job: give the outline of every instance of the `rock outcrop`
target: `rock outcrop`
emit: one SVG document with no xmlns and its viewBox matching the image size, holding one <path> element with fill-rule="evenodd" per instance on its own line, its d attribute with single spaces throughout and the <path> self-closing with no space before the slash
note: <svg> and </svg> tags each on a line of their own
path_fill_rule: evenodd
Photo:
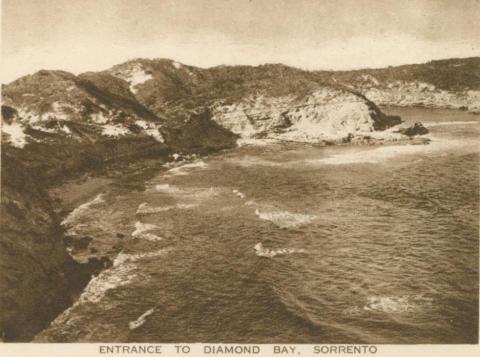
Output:
<svg viewBox="0 0 480 357">
<path fill-rule="evenodd" d="M 396 132 L 406 135 L 410 137 L 427 134 L 429 132 L 428 129 L 423 126 L 424 125 L 418 122 L 417 122 L 412 125 L 412 126 L 405 128 L 401 128 Z"/>
<path fill-rule="evenodd" d="M 384 105 L 391 105 L 407 107 L 410 106 L 416 106 L 430 108 L 439 108 L 465 110 L 474 113 L 480 113 L 480 90 L 447 91 L 437 88 L 431 84 L 416 81 L 410 82 L 395 81 L 387 83 L 386 87 L 372 88 L 356 88 L 363 91 L 368 98 L 377 103 Z"/>
<path fill-rule="evenodd" d="M 371 102 L 359 95 L 342 89 L 325 87 L 303 97 L 298 98 L 292 95 L 283 97 L 255 96 L 248 97 L 238 102 L 230 104 L 220 101 L 213 105 L 213 120 L 233 132 L 244 138 L 264 138 L 289 141 L 310 142 L 334 141 L 349 136 L 363 135 L 395 125 L 400 123 L 400 118 L 395 119 L 384 114 Z"/>
</svg>

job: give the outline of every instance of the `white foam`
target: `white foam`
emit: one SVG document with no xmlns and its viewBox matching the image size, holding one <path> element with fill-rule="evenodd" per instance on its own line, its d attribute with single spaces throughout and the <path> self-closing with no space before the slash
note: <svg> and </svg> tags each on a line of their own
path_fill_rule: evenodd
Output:
<svg viewBox="0 0 480 357">
<path fill-rule="evenodd" d="M 91 207 L 95 206 L 105 202 L 103 198 L 104 194 L 98 194 L 94 199 L 79 206 L 72 211 L 61 223 L 61 225 L 68 226 L 72 226 L 79 222 L 82 218 L 91 214 Z"/>
<path fill-rule="evenodd" d="M 168 184 L 157 184 L 155 187 L 156 191 L 158 191 L 166 193 L 179 193 L 183 191 L 179 188 L 175 186 Z"/>
<path fill-rule="evenodd" d="M 114 261 L 113 266 L 119 266 L 123 264 L 129 263 L 133 263 L 145 258 L 149 258 L 161 256 L 171 250 L 169 249 L 161 249 L 156 251 L 144 253 L 131 254 L 123 253 L 123 252 L 118 254 L 118 255 Z"/>
<path fill-rule="evenodd" d="M 264 257 L 272 258 L 278 255 L 285 255 L 297 253 L 305 253 L 305 249 L 285 248 L 277 249 L 273 250 L 273 249 L 264 248 L 262 243 L 257 243 L 254 247 L 257 256 Z"/>
<path fill-rule="evenodd" d="M 80 303 L 91 302 L 99 302 L 105 295 L 107 291 L 130 283 L 138 276 L 133 273 L 134 266 L 130 265 L 126 265 L 121 267 L 118 267 L 105 273 L 102 273 L 91 281 L 84 290 L 84 294 L 80 298 Z"/>
<path fill-rule="evenodd" d="M 134 330 L 141 326 L 146 322 L 146 318 L 152 314 L 155 310 L 155 308 L 154 308 L 147 310 L 145 313 L 140 316 L 134 321 L 129 322 L 129 326 L 128 324 L 130 330 Z"/>
<path fill-rule="evenodd" d="M 102 272 L 96 277 L 91 280 L 84 290 L 77 303 L 80 304 L 87 302 L 91 302 L 95 303 L 100 301 L 105 295 L 108 290 L 129 284 L 129 283 L 133 282 L 137 275 L 134 271 L 136 266 L 132 264 L 120 264 L 120 261 L 116 259 L 112 267 Z"/>
<path fill-rule="evenodd" d="M 120 253 L 114 261 L 112 267 L 104 270 L 98 275 L 92 278 L 85 288 L 80 296 L 75 303 L 56 318 L 51 324 L 51 326 L 64 326 L 69 323 L 72 312 L 79 306 L 86 303 L 97 303 L 101 302 L 107 292 L 112 289 L 132 283 L 140 278 L 147 279 L 147 276 L 137 271 L 134 263 L 139 260 L 144 258 L 157 257 L 164 255 L 172 249 L 162 249 L 160 250 L 147 253 L 131 254 Z M 108 306 L 114 304 L 116 300 L 108 301 Z"/>
<path fill-rule="evenodd" d="M 120 253 L 114 261 L 112 267 L 109 268 L 103 271 L 97 276 L 91 279 L 74 306 L 87 302 L 99 302 L 105 295 L 108 290 L 129 284 L 135 280 L 139 275 L 135 272 L 136 268 L 135 262 L 144 258 L 157 257 L 165 254 L 170 250 L 164 249 L 148 253 L 134 254 L 130 254 Z"/>
<path fill-rule="evenodd" d="M 191 209 L 199 206 L 197 205 L 199 204 L 177 204 L 175 207 L 175 208 L 180 209 Z"/>
<path fill-rule="evenodd" d="M 135 224 L 135 229 L 132 233 L 131 236 L 135 238 L 139 238 L 144 239 L 151 241 L 158 241 L 162 239 L 162 238 L 158 236 L 147 232 L 158 229 L 159 227 L 153 224 L 148 224 L 137 221 Z"/>
<path fill-rule="evenodd" d="M 361 163 L 381 163 L 401 155 L 414 155 L 441 152 L 447 149 L 466 147 L 470 145 L 475 148 L 476 144 L 470 140 L 458 140 L 438 139 L 430 136 L 432 142 L 428 144 L 410 145 L 403 145 L 381 146 L 370 150 L 352 151 L 347 153 L 334 155 L 330 157 L 316 160 L 307 160 L 302 163 L 337 165 Z"/>
<path fill-rule="evenodd" d="M 197 204 L 180 204 L 167 206 L 149 207 L 147 203 L 144 203 L 140 204 L 136 212 L 136 214 L 151 214 L 164 212 L 169 211 L 175 209 L 189 209 L 194 208 L 198 206 Z"/>
<path fill-rule="evenodd" d="M 195 201 L 199 201 L 213 197 L 217 196 L 220 192 L 218 188 L 213 187 L 209 187 L 211 188 L 206 188 L 192 189 L 191 191 L 187 191 L 184 196 L 186 199 L 190 199 Z"/>
<path fill-rule="evenodd" d="M 272 161 L 253 156 L 244 156 L 244 157 L 236 159 L 228 159 L 228 162 L 229 161 L 236 165 L 244 167 L 260 166 L 269 167 L 275 167 L 282 166 L 282 163 Z"/>
<path fill-rule="evenodd" d="M 175 176 L 179 176 L 188 175 L 188 173 L 191 169 L 195 169 L 198 168 L 203 169 L 207 167 L 208 165 L 202 160 L 196 160 L 193 162 L 189 163 L 169 169 L 167 172 L 167 174 Z"/>
<path fill-rule="evenodd" d="M 236 189 L 233 189 L 232 192 L 237 196 L 242 199 L 243 199 L 247 196 L 245 194 L 241 192 Z"/>
<path fill-rule="evenodd" d="M 479 124 L 480 122 L 480 121 L 445 121 L 443 122 L 436 122 L 424 123 L 424 126 L 427 127 L 445 126 L 454 125 L 464 125 Z"/>
<path fill-rule="evenodd" d="M 9 143 L 13 146 L 18 148 L 22 148 L 26 145 L 27 141 L 26 142 L 27 135 L 25 134 L 23 126 L 19 123 L 17 122 L 13 122 L 10 124 L 4 121 L 2 123 L 2 132 L 8 134 L 9 136 Z"/>
<path fill-rule="evenodd" d="M 267 211 L 261 212 L 257 208 L 254 213 L 261 219 L 270 221 L 276 225 L 281 228 L 292 228 L 307 224 L 308 224 L 318 217 L 314 215 L 293 213 L 286 211 Z"/>
<path fill-rule="evenodd" d="M 151 214 L 155 213 L 164 212 L 170 210 L 174 208 L 174 206 L 169 206 L 153 207 L 149 207 L 147 203 L 143 203 L 139 205 L 137 209 L 136 214 Z"/>
<path fill-rule="evenodd" d="M 368 297 L 367 304 L 362 308 L 366 311 L 380 312 L 389 313 L 401 313 L 414 312 L 420 309 L 424 305 L 431 303 L 432 299 L 423 297 L 422 295 L 415 295 L 413 296 L 407 295 L 403 296 L 372 296 Z"/>
<path fill-rule="evenodd" d="M 168 184 L 158 184 L 154 186 L 156 191 L 168 194 L 172 194 L 179 198 L 184 200 L 197 201 L 209 198 L 218 195 L 219 191 L 216 187 L 204 188 L 197 188 L 191 187 L 181 188 Z M 176 207 L 182 207 L 177 205 Z"/>
</svg>

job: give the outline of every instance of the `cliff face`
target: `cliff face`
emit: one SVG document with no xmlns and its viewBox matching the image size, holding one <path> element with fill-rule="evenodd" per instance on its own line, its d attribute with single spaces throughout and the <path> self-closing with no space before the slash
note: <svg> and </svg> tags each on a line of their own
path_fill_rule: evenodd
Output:
<svg viewBox="0 0 480 357">
<path fill-rule="evenodd" d="M 5 341 L 28 341 L 52 319 L 72 303 L 72 293 L 81 289 L 87 282 L 89 278 L 88 272 L 76 264 L 66 252 L 58 222 L 47 194 L 43 188 L 36 181 L 33 173 L 25 169 L 24 165 L 15 158 L 7 147 L 2 149 L 2 186 L 0 224 L 1 225 L 0 256 L 1 271 L 0 276 L 0 330 Z"/>
<path fill-rule="evenodd" d="M 456 92 L 441 90 L 430 84 L 422 82 L 408 82 L 396 81 L 387 84 L 386 88 L 357 88 L 364 92 L 367 97 L 376 102 L 383 105 L 410 106 L 420 106 L 430 108 L 442 108 L 466 110 L 470 112 L 480 114 L 480 91 L 468 90 Z"/>
<path fill-rule="evenodd" d="M 361 92 L 371 100 L 380 105 L 413 106 L 419 106 L 435 108 L 446 108 L 467 110 L 474 113 L 480 113 L 480 58 L 453 59 L 433 61 L 423 64 L 408 65 L 378 69 L 369 69 L 339 72 L 317 72 L 324 80 L 334 83 L 341 83 Z"/>
<path fill-rule="evenodd" d="M 252 96 L 231 104 L 219 101 L 213 105 L 213 119 L 221 125 L 244 138 L 255 138 L 259 137 L 280 140 L 306 142 L 319 142 L 329 140 L 338 140 L 349 136 L 366 135 L 374 131 L 387 128 L 400 122 L 385 115 L 372 103 L 358 95 L 344 90 L 326 87 L 300 98 L 291 95 L 282 97 Z"/>
</svg>

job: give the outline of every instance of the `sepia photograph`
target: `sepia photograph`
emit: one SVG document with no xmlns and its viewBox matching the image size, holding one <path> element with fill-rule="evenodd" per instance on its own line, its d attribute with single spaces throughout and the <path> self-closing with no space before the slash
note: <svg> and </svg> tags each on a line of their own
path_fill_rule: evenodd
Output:
<svg viewBox="0 0 480 357">
<path fill-rule="evenodd" d="M 374 354 L 386 345 L 479 345 L 480 0 L 472 0 L 3 0 L 1 7 L 2 38 L 1 77 L 0 350 L 9 346 L 54 346 L 67 343 L 101 344 L 98 354 L 160 354 L 152 349 L 181 343 L 188 347 L 200 342 L 202 355 L 260 355 L 267 344 L 275 347 L 267 351 L 282 355 L 304 355 L 294 346 L 312 346 L 310 354 Z"/>
</svg>

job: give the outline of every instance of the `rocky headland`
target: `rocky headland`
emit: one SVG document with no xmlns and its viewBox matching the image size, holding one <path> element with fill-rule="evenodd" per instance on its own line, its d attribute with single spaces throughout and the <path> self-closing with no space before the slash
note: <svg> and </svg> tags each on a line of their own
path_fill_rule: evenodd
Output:
<svg viewBox="0 0 480 357">
<path fill-rule="evenodd" d="M 426 63 L 376 69 L 368 69 L 332 72 L 324 71 L 318 73 L 325 80 L 329 80 L 334 83 L 342 83 L 361 92 L 372 101 L 379 105 L 410 107 L 419 107 L 466 110 L 473 113 L 480 114 L 480 57 L 460 58 L 430 61 Z"/>
</svg>

